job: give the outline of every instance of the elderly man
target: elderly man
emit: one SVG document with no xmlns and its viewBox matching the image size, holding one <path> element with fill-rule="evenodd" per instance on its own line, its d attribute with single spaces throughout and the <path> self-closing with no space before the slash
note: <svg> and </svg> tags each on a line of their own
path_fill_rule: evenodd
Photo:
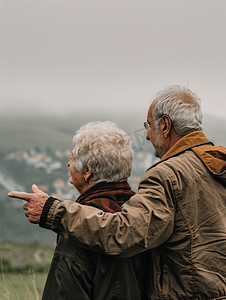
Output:
<svg viewBox="0 0 226 300">
<path fill-rule="evenodd" d="M 177 86 L 172 86 L 158 93 L 148 112 L 147 121 L 143 124 L 147 130 L 147 139 L 151 141 L 155 149 L 155 154 L 162 159 L 147 170 L 140 182 L 138 193 L 130 198 L 122 207 L 122 211 L 114 214 L 106 213 L 91 207 L 87 207 L 67 201 L 48 199 L 48 195 L 33 186 L 33 194 L 10 192 L 9 196 L 27 200 L 25 213 L 30 222 L 38 223 L 43 227 L 54 231 L 77 244 L 94 251 L 122 257 L 129 257 L 147 250 L 150 267 L 146 294 L 149 299 L 226 299 L 226 149 L 222 146 L 214 146 L 206 137 L 202 131 L 202 116 L 199 98 L 188 89 Z"/>
</svg>

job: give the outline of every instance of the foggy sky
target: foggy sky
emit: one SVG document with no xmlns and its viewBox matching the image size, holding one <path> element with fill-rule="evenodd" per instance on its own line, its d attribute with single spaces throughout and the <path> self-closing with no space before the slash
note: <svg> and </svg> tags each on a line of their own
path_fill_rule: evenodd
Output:
<svg viewBox="0 0 226 300">
<path fill-rule="evenodd" d="M 38 115 L 53 114 L 63 116 L 98 111 L 126 115 L 133 111 L 145 116 L 149 105 L 158 91 L 172 84 L 187 86 L 201 98 L 203 112 L 225 118 L 226 104 L 225 88 L 226 72 L 226 37 L 226 0 L 220 0 L 80 0 L 2 0 L 0 6 L 1 13 L 0 23 L 1 39 L 0 62 L 1 86 L 0 115 L 14 116 L 40 114 Z"/>
</svg>

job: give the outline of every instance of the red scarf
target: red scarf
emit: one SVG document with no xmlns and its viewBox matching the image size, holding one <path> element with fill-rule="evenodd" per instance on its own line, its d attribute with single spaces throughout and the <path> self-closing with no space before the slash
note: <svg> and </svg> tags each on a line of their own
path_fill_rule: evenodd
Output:
<svg viewBox="0 0 226 300">
<path fill-rule="evenodd" d="M 79 196 L 76 202 L 85 205 L 93 206 L 102 210 L 108 212 L 112 213 L 121 211 L 121 205 L 128 200 L 136 193 L 132 191 L 128 182 L 109 183 L 105 182 L 101 182 L 93 186 L 87 190 Z"/>
</svg>

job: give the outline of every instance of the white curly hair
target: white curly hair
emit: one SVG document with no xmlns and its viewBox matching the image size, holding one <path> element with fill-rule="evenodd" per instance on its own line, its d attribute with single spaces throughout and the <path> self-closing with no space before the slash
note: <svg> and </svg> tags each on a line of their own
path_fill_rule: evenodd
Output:
<svg viewBox="0 0 226 300">
<path fill-rule="evenodd" d="M 178 135 L 182 136 L 191 130 L 196 130 L 203 131 L 202 123 L 201 100 L 191 90 L 177 85 L 173 85 L 159 92 L 156 96 L 152 114 L 154 119 L 158 119 L 155 121 L 156 125 L 156 129 L 158 129 L 160 118 L 164 114 L 169 116 L 172 122 L 174 130 Z"/>
<path fill-rule="evenodd" d="M 122 130 L 118 128 L 116 124 L 109 121 L 103 122 L 96 121 L 98 122 L 91 122 L 81 127 L 73 138 L 73 142 L 76 146 L 76 156 L 77 162 L 76 167 L 79 172 L 83 172 L 87 168 L 92 173 L 91 178 L 93 184 L 104 181 L 109 182 L 118 182 L 127 181 L 131 173 L 133 160 L 133 152 L 130 137 Z"/>
</svg>

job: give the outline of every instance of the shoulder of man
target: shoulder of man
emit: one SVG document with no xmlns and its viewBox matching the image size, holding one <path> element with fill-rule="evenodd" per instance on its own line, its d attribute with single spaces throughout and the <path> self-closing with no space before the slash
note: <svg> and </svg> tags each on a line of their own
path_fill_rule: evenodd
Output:
<svg viewBox="0 0 226 300">
<path fill-rule="evenodd" d="M 182 189 L 184 185 L 190 184 L 194 180 L 200 176 L 200 171 L 203 175 L 205 168 L 203 169 L 202 162 L 192 150 L 193 149 L 188 149 L 188 150 L 158 162 L 148 169 L 144 175 L 141 179 L 139 183 L 139 188 L 144 185 L 149 185 L 155 182 L 157 184 L 164 185 L 171 184 L 173 189 Z"/>
</svg>

